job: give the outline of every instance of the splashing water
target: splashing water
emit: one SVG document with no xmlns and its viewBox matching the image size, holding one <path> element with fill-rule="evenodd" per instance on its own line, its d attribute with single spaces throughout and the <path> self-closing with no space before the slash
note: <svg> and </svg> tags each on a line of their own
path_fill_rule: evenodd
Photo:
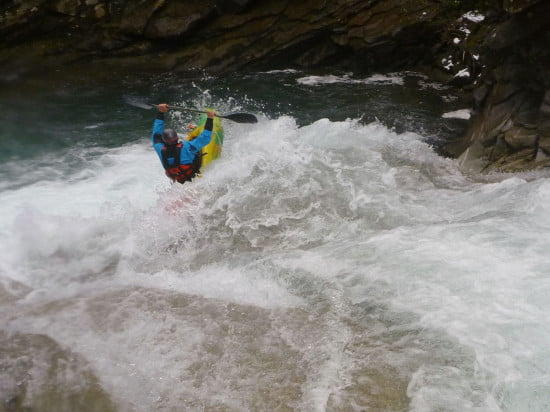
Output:
<svg viewBox="0 0 550 412">
<path fill-rule="evenodd" d="M 0 320 L 1 397 L 10 408 L 50 404 L 57 410 L 71 410 L 70 397 L 100 410 L 230 410 L 545 411 L 550 404 L 549 295 L 550 290 L 549 225 L 550 184 L 546 176 L 494 176 L 491 180 L 462 174 L 454 161 L 438 156 L 419 134 L 394 132 L 379 122 L 365 124 L 357 120 L 332 121 L 324 118 L 302 125 L 291 115 L 270 119 L 266 116 L 256 125 L 226 124 L 224 154 L 200 178 L 187 185 L 170 186 L 149 146 L 146 126 L 136 140 L 117 147 L 67 148 L 38 156 L 31 175 L 20 173 L 20 161 L 4 162 L 5 173 L 13 178 L 3 182 L 0 194 Z"/>
</svg>

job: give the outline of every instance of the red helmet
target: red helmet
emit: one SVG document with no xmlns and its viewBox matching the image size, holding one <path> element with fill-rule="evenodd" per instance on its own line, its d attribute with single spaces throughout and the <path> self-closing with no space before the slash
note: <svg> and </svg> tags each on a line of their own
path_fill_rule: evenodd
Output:
<svg viewBox="0 0 550 412">
<path fill-rule="evenodd" d="M 178 143 L 178 136 L 175 130 L 173 129 L 165 129 L 163 133 L 162 138 L 163 142 L 168 145 L 174 145 Z"/>
</svg>

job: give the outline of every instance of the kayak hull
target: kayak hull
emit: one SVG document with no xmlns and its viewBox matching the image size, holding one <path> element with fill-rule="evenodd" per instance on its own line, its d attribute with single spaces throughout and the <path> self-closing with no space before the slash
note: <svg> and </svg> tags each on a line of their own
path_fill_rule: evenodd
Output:
<svg viewBox="0 0 550 412">
<path fill-rule="evenodd" d="M 214 160 L 220 157 L 221 155 L 224 137 L 224 133 L 222 124 L 222 120 L 218 117 L 214 117 L 214 121 L 212 138 L 209 144 L 202 148 L 201 152 L 202 156 L 202 160 L 201 169 L 208 165 Z M 197 127 L 188 135 L 187 140 L 191 140 L 199 135 L 204 129 L 207 117 L 206 114 L 201 114 L 197 120 Z"/>
</svg>

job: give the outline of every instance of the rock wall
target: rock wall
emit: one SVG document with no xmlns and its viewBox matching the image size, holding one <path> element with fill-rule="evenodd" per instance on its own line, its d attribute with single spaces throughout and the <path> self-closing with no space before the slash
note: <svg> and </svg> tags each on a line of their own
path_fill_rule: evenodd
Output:
<svg viewBox="0 0 550 412">
<path fill-rule="evenodd" d="M 482 26 L 463 47 L 466 53 L 481 55 L 482 68 L 477 79 L 470 83 L 475 111 L 469 131 L 465 137 L 449 145 L 449 151 L 459 156 L 463 165 L 479 170 L 519 171 L 550 166 L 550 48 L 550 2 L 537 0 L 507 0 L 494 20 Z"/>
<path fill-rule="evenodd" d="M 214 71 L 223 71 L 255 67 L 336 65 L 364 69 L 406 67 L 430 60 L 430 49 L 438 33 L 445 25 L 444 19 L 438 18 L 444 9 L 438 0 L 303 0 L 299 2 L 290 0 L 110 0 L 13 0 L 6 6 L 0 6 L 0 62 L 4 65 L 24 67 L 39 55 L 43 65 L 60 59 L 64 62 L 73 62 L 92 57 L 131 66 L 180 71 L 201 67 Z"/>
<path fill-rule="evenodd" d="M 474 114 L 467 135 L 448 144 L 448 152 L 459 157 L 464 165 L 481 169 L 519 170 L 550 165 L 550 89 L 549 80 L 550 54 L 547 46 L 550 42 L 550 0 L 293 0 L 6 0 L 0 6 L 0 79 L 12 79 L 37 69 L 95 62 L 107 67 L 165 71 L 184 71 L 202 68 L 215 72 L 289 67 L 342 69 L 360 71 L 420 70 L 471 94 Z"/>
</svg>

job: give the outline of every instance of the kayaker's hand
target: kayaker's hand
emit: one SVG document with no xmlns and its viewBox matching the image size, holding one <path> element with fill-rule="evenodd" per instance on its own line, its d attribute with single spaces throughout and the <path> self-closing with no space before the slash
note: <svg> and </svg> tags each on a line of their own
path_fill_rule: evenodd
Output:
<svg viewBox="0 0 550 412">
<path fill-rule="evenodd" d="M 165 113 L 169 110 L 168 105 L 163 103 L 164 104 L 160 104 L 159 103 L 158 108 L 161 113 Z"/>
<path fill-rule="evenodd" d="M 214 110 L 207 110 L 206 113 L 207 113 L 207 117 L 213 119 L 216 113 Z"/>
</svg>

